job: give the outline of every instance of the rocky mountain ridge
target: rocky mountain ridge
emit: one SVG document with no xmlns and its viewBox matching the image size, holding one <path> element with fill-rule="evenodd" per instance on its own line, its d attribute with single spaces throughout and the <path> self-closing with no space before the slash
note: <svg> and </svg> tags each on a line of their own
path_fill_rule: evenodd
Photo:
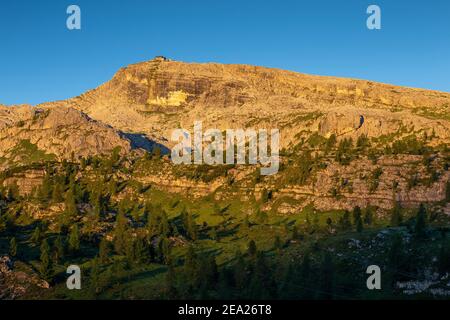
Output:
<svg viewBox="0 0 450 320">
<path fill-rule="evenodd" d="M 201 196 L 214 193 L 220 198 L 232 195 L 243 197 L 260 197 L 263 190 L 272 190 L 274 198 L 290 197 L 305 204 L 311 202 L 321 209 L 343 208 L 348 209 L 357 204 L 361 206 L 374 205 L 387 209 L 397 200 L 408 206 L 416 206 L 421 202 L 439 202 L 445 200 L 448 181 L 448 151 L 433 151 L 427 166 L 421 164 L 423 156 L 388 154 L 379 159 L 385 148 L 403 139 L 412 137 L 426 141 L 427 146 L 444 148 L 450 144 L 450 93 L 400 87 L 368 81 L 306 75 L 289 71 L 242 65 L 202 64 L 186 63 L 157 58 L 150 61 L 131 65 L 118 71 L 112 80 L 78 97 L 36 106 L 0 107 L 0 156 L 4 167 L 21 162 L 32 162 L 34 158 L 57 159 L 68 159 L 100 154 L 108 155 L 119 146 L 123 155 L 135 148 L 151 149 L 155 140 L 164 149 L 173 145 L 169 138 L 173 130 L 180 127 L 190 129 L 195 121 L 202 121 L 204 128 L 230 129 L 235 128 L 279 128 L 281 132 L 281 147 L 294 157 L 306 151 L 324 160 L 311 166 L 325 166 L 304 182 L 287 181 L 290 175 L 298 173 L 294 167 L 279 178 L 268 178 L 256 185 L 247 186 L 246 182 L 253 173 L 240 168 L 232 175 L 239 184 L 238 191 L 218 190 L 225 183 L 221 177 L 211 182 L 201 183 L 174 175 L 171 166 L 158 167 L 159 172 L 140 179 L 176 193 L 188 190 L 191 194 Z M 325 141 L 334 135 L 337 141 L 352 138 L 354 143 L 363 135 L 377 154 L 376 159 L 369 159 L 367 151 L 353 159 L 350 166 L 337 163 L 333 156 L 323 150 Z M 8 177 L 10 182 L 23 186 L 24 192 L 30 192 L 38 183 L 39 177 L 30 174 Z M 291 160 L 285 158 L 284 167 L 292 167 Z M 376 179 L 372 177 L 378 168 L 382 169 Z M 282 210 L 298 210 L 298 205 Z"/>
<path fill-rule="evenodd" d="M 60 102 L 87 113 L 92 117 L 123 131 L 144 133 L 168 143 L 171 131 L 179 127 L 190 129 L 195 121 L 203 121 L 204 127 L 224 129 L 229 128 L 280 128 L 282 135 L 282 147 L 295 144 L 299 134 L 305 131 L 318 131 L 324 135 L 336 134 L 356 137 L 362 133 L 375 137 L 395 133 L 405 128 L 411 132 L 434 133 L 437 143 L 450 142 L 450 93 L 407 88 L 361 80 L 306 75 L 289 71 L 244 65 L 227 65 L 212 63 L 199 64 L 170 61 L 159 58 L 153 60 L 128 66 L 118 71 L 112 80 L 78 97 Z M 364 120 L 363 126 L 359 124 L 362 116 Z"/>
</svg>

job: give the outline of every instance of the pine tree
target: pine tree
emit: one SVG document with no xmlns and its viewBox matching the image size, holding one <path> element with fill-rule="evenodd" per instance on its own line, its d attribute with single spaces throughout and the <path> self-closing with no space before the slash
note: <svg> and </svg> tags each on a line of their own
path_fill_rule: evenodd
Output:
<svg viewBox="0 0 450 320">
<path fill-rule="evenodd" d="M 97 190 L 95 192 L 91 193 L 90 199 L 90 203 L 91 203 L 93 207 L 93 211 L 94 215 L 97 220 L 97 221 L 101 220 L 106 209 L 104 197 L 102 196 L 101 191 Z"/>
<path fill-rule="evenodd" d="M 170 225 L 168 219 L 167 213 L 163 210 L 161 213 L 160 217 L 159 230 L 159 234 L 166 237 L 170 235 Z"/>
<path fill-rule="evenodd" d="M 368 206 L 365 210 L 364 218 L 364 222 L 365 224 L 370 226 L 372 224 L 373 220 L 373 212 L 371 208 L 369 207 Z"/>
<path fill-rule="evenodd" d="M 68 217 L 69 218 L 77 216 L 78 212 L 75 196 L 75 187 L 72 185 L 66 193 L 65 204 L 65 213 Z"/>
<path fill-rule="evenodd" d="M 360 207 L 358 206 L 357 205 L 354 209 L 353 214 L 354 224 L 356 228 L 356 231 L 360 233 L 363 229 L 363 225 L 362 216 L 361 218 L 362 213 Z"/>
<path fill-rule="evenodd" d="M 349 211 L 346 210 L 343 215 L 339 220 L 339 224 L 341 229 L 345 231 L 350 230 L 352 226 L 350 218 L 350 214 Z"/>
<path fill-rule="evenodd" d="M 53 188 L 52 195 L 52 201 L 56 203 L 60 203 L 60 202 L 64 201 L 63 194 L 63 188 L 61 184 L 56 182 Z"/>
<path fill-rule="evenodd" d="M 257 250 L 256 244 L 254 240 L 250 240 L 249 244 L 248 245 L 248 251 L 247 251 L 249 256 L 252 257 L 256 256 Z"/>
<path fill-rule="evenodd" d="M 210 231 L 209 234 L 209 238 L 210 236 L 211 240 L 213 240 L 218 242 L 219 241 L 218 236 L 217 230 L 215 226 L 212 226 Z"/>
<path fill-rule="evenodd" d="M 250 228 L 250 222 L 248 216 L 249 215 L 245 215 L 245 217 L 242 223 L 241 229 L 243 233 L 247 234 Z"/>
<path fill-rule="evenodd" d="M 319 290 L 319 295 L 320 299 L 332 299 L 334 295 L 334 268 L 332 259 L 331 255 L 327 252 L 324 256 L 322 262 L 320 269 L 321 269 L 320 276 Z"/>
<path fill-rule="evenodd" d="M 40 243 L 41 239 L 41 230 L 39 226 L 37 226 L 34 230 L 32 235 L 30 239 L 30 241 L 36 245 L 38 245 Z"/>
<path fill-rule="evenodd" d="M 420 204 L 419 210 L 418 210 L 416 218 L 414 232 L 416 237 L 421 238 L 425 237 L 426 223 L 427 217 L 426 210 L 425 206 L 422 204 Z"/>
<path fill-rule="evenodd" d="M 236 261 L 233 267 L 233 271 L 234 281 L 236 285 L 237 289 L 242 290 L 246 284 L 247 282 L 247 275 L 246 268 L 247 266 L 245 262 L 244 258 L 239 250 L 238 250 L 235 255 L 235 259 Z"/>
<path fill-rule="evenodd" d="M 261 199 L 262 202 L 265 203 L 269 200 L 269 194 L 267 190 L 267 189 L 264 188 L 262 192 Z"/>
<path fill-rule="evenodd" d="M 438 263 L 438 271 L 441 276 L 445 275 L 446 274 L 450 274 L 450 247 L 448 244 L 444 245 L 441 246 L 439 254 Z"/>
<path fill-rule="evenodd" d="M 91 261 L 91 265 L 89 277 L 90 281 L 89 282 L 90 289 L 93 294 L 96 295 L 100 292 L 100 269 L 99 264 L 98 257 L 96 257 Z"/>
<path fill-rule="evenodd" d="M 326 155 L 328 153 L 329 153 L 336 144 L 337 141 L 336 136 L 334 133 L 332 134 L 331 134 L 326 143 L 325 150 Z"/>
<path fill-rule="evenodd" d="M 277 235 L 275 238 L 274 245 L 275 250 L 278 252 L 280 252 L 283 246 L 280 236 Z"/>
<path fill-rule="evenodd" d="M 198 283 L 198 272 L 197 256 L 194 247 L 190 244 L 185 255 L 184 269 L 184 273 L 187 279 L 188 283 L 191 287 L 195 284 Z"/>
<path fill-rule="evenodd" d="M 125 253 L 127 264 L 127 266 L 131 269 L 134 267 L 137 262 L 137 258 L 135 254 L 135 252 L 136 254 L 135 247 L 136 240 L 130 235 L 126 237 L 125 248 Z"/>
<path fill-rule="evenodd" d="M 299 234 L 297 225 L 295 225 L 293 226 L 292 235 L 292 240 L 296 240 L 299 239 Z"/>
<path fill-rule="evenodd" d="M 186 218 L 186 232 L 190 239 L 194 241 L 197 240 L 198 234 L 198 229 L 194 218 L 192 215 L 192 214 L 187 213 Z"/>
<path fill-rule="evenodd" d="M 138 236 L 135 242 L 135 255 L 137 263 L 141 264 L 149 262 L 149 252 L 147 248 L 146 244 L 143 238 L 139 237 Z"/>
<path fill-rule="evenodd" d="M 68 245 L 69 245 L 69 249 L 72 253 L 76 253 L 80 248 L 80 243 L 78 226 L 76 223 L 72 228 L 69 236 L 69 240 Z"/>
<path fill-rule="evenodd" d="M 213 287 L 217 283 L 219 274 L 216 258 L 213 256 L 209 256 L 206 265 L 207 267 L 205 272 L 208 285 L 209 288 Z"/>
<path fill-rule="evenodd" d="M 171 262 L 171 253 L 169 240 L 165 237 L 160 241 L 159 247 L 160 249 L 160 259 L 164 264 L 169 265 Z"/>
<path fill-rule="evenodd" d="M 176 275 L 174 266 L 172 262 L 171 261 L 168 265 L 168 269 L 165 278 L 165 289 L 166 295 L 168 299 L 174 299 L 177 297 L 176 280 Z"/>
<path fill-rule="evenodd" d="M 10 241 L 10 256 L 12 257 L 16 257 L 17 253 L 17 244 L 16 239 L 14 236 Z"/>
<path fill-rule="evenodd" d="M 151 236 L 156 235 L 159 229 L 159 220 L 158 213 L 159 213 L 161 209 L 160 207 L 155 207 L 152 211 L 148 211 L 146 227 L 150 235 Z M 182 215 L 182 219 L 184 228 L 186 229 L 185 220 L 186 222 L 185 211 L 183 211 L 181 215 Z"/>
<path fill-rule="evenodd" d="M 449 203 L 450 201 L 450 181 L 447 181 L 446 186 L 446 202 Z"/>
<path fill-rule="evenodd" d="M 306 213 L 306 229 L 309 233 L 312 229 L 312 225 L 310 217 L 310 214 L 308 210 Z"/>
<path fill-rule="evenodd" d="M 300 298 L 303 299 L 310 299 L 314 296 L 310 290 L 311 282 L 311 265 L 310 254 L 307 252 L 304 257 L 300 267 L 299 275 L 301 287 Z"/>
<path fill-rule="evenodd" d="M 55 241 L 54 245 L 55 249 L 55 259 L 57 264 L 60 260 L 61 259 L 63 259 L 65 255 L 65 245 L 63 240 L 61 236 L 58 236 Z"/>
<path fill-rule="evenodd" d="M 268 216 L 266 212 L 261 210 L 258 208 L 256 212 L 256 217 L 259 223 L 263 223 L 261 224 L 267 223 L 268 219 Z"/>
<path fill-rule="evenodd" d="M 123 211 L 119 209 L 119 212 L 116 218 L 116 225 L 114 231 L 114 248 L 116 253 L 121 255 L 125 253 L 127 228 L 128 226 L 128 221 Z"/>
<path fill-rule="evenodd" d="M 331 217 L 328 217 L 326 221 L 328 233 L 329 232 L 331 233 L 333 230 L 333 219 L 332 221 Z"/>
<path fill-rule="evenodd" d="M 40 263 L 41 261 L 40 267 L 40 271 L 41 275 L 44 279 L 48 281 L 51 280 L 52 276 L 52 267 L 50 257 L 50 248 L 46 238 L 45 240 L 44 238 L 40 247 Z"/>
<path fill-rule="evenodd" d="M 51 198 L 52 192 L 52 182 L 49 174 L 48 171 L 44 178 L 41 185 L 38 190 L 38 197 L 40 201 L 45 203 L 46 202 Z"/>
<path fill-rule="evenodd" d="M 402 222 L 403 218 L 401 212 L 401 207 L 399 203 L 397 202 L 396 202 L 391 212 L 391 225 L 394 226 L 399 226 Z"/>
<path fill-rule="evenodd" d="M 403 241 L 401 235 L 396 234 L 392 240 L 390 248 L 388 252 L 388 276 L 390 280 L 392 285 L 397 281 L 398 277 L 404 262 Z"/>
<path fill-rule="evenodd" d="M 276 291 L 275 285 L 271 276 L 272 273 L 269 268 L 264 254 L 262 252 L 258 252 L 254 261 L 253 269 L 254 269 L 252 280 L 250 282 L 250 297 L 254 299 L 272 299 Z"/>
<path fill-rule="evenodd" d="M 144 223 L 148 224 L 150 216 L 153 212 L 153 207 L 150 201 L 146 201 L 143 208 L 143 217 Z"/>
<path fill-rule="evenodd" d="M 103 237 L 100 242 L 99 247 L 99 263 L 103 265 L 109 262 L 109 256 L 111 252 L 110 244 L 108 240 L 107 241 L 105 237 Z"/>
<path fill-rule="evenodd" d="M 285 269 L 285 271 L 280 280 L 278 283 L 277 296 L 278 299 L 284 300 L 291 299 L 294 297 L 298 296 L 298 291 L 297 286 L 295 282 L 296 279 L 294 269 L 291 263 Z M 280 265 L 279 264 L 280 268 L 282 267 L 281 263 Z"/>
<path fill-rule="evenodd" d="M 141 216 L 141 211 L 138 205 L 134 205 L 131 211 L 131 216 L 135 222 L 140 222 Z"/>
<path fill-rule="evenodd" d="M 360 233 L 363 231 L 363 223 L 361 217 L 359 217 L 358 219 L 357 217 L 356 226 L 356 230 L 359 234 Z"/>
</svg>

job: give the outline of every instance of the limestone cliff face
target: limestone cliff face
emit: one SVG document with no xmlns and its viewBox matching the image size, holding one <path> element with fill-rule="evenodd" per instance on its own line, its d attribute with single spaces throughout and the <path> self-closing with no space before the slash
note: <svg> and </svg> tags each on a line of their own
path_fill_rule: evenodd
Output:
<svg viewBox="0 0 450 320">
<path fill-rule="evenodd" d="M 397 132 L 403 128 L 419 132 L 434 130 L 436 142 L 450 142 L 450 94 L 441 92 L 406 88 L 366 81 L 307 75 L 288 71 L 243 65 L 227 65 L 212 63 L 197 64 L 157 59 L 124 67 L 108 82 L 96 89 L 62 103 L 83 111 L 93 118 L 104 122 L 126 132 L 142 132 L 165 141 L 170 137 L 172 130 L 180 127 L 191 128 L 194 120 L 202 120 L 205 127 L 222 129 L 231 128 L 280 128 L 282 135 L 282 147 L 295 143 L 297 133 L 307 130 L 318 130 L 325 135 L 333 133 L 339 135 L 358 136 L 363 132 L 373 137 Z M 358 126 L 361 115 L 365 119 L 362 125 Z"/>
</svg>

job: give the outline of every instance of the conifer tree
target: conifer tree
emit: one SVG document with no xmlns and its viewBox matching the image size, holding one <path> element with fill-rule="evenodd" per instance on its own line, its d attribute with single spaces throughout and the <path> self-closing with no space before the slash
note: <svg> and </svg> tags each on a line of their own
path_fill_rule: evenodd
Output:
<svg viewBox="0 0 450 320">
<path fill-rule="evenodd" d="M 361 210 L 359 206 L 356 206 L 354 209 L 353 214 L 354 224 L 357 232 L 362 232 L 363 228 L 362 214 Z"/>
<path fill-rule="evenodd" d="M 331 233 L 333 229 L 333 219 L 332 221 L 331 217 L 328 217 L 326 220 L 327 228 L 328 232 L 330 232 Z"/>
<path fill-rule="evenodd" d="M 114 248 L 117 254 L 125 254 L 127 228 L 128 226 L 128 221 L 123 211 L 121 210 L 120 210 L 116 218 L 116 225 L 114 231 Z"/>
<path fill-rule="evenodd" d="M 249 215 L 245 215 L 245 217 L 242 223 L 242 227 L 241 228 L 242 232 L 247 233 L 248 233 L 248 232 L 250 228 L 250 222 L 248 216 Z"/>
<path fill-rule="evenodd" d="M 139 263 L 140 264 L 148 262 L 150 260 L 149 257 L 149 253 L 147 249 L 146 244 L 143 238 L 139 237 L 138 236 L 135 242 L 135 258 L 138 264 Z"/>
<path fill-rule="evenodd" d="M 278 252 L 280 252 L 283 246 L 280 236 L 277 235 L 275 238 L 274 245 L 275 250 Z"/>
<path fill-rule="evenodd" d="M 234 282 L 235 282 L 237 288 L 241 290 L 243 289 L 247 282 L 246 262 L 245 262 L 244 258 L 239 250 L 236 252 L 235 259 L 236 261 L 233 267 Z"/>
<path fill-rule="evenodd" d="M 256 255 L 257 251 L 257 249 L 256 244 L 254 240 L 250 240 L 249 244 L 248 245 L 248 254 L 250 257 L 254 257 Z"/>
<path fill-rule="evenodd" d="M 38 245 L 40 243 L 41 239 L 41 230 L 39 226 L 37 226 L 34 230 L 32 235 L 30 239 L 30 241 L 36 245 Z"/>
<path fill-rule="evenodd" d="M 372 207 L 367 207 L 365 210 L 364 218 L 364 222 L 365 224 L 370 226 L 372 224 L 373 220 L 373 212 L 371 208 Z"/>
<path fill-rule="evenodd" d="M 52 193 L 52 182 L 48 172 L 47 173 L 44 178 L 41 185 L 38 190 L 38 194 L 39 200 L 43 202 L 47 202 L 51 197 Z"/>
<path fill-rule="evenodd" d="M 174 299 L 177 297 L 176 282 L 176 275 L 174 266 L 172 262 L 171 261 L 168 265 L 168 269 L 165 278 L 165 291 L 168 299 Z"/>
<path fill-rule="evenodd" d="M 105 237 L 103 237 L 100 242 L 99 247 L 99 263 L 103 265 L 104 264 L 108 263 L 109 259 L 109 256 L 111 252 L 110 244 L 108 240 L 107 241 Z"/>
<path fill-rule="evenodd" d="M 450 274 L 450 246 L 447 244 L 443 244 L 440 249 L 438 261 L 438 271 L 440 275 Z"/>
<path fill-rule="evenodd" d="M 136 255 L 135 246 L 136 241 L 131 235 L 126 237 L 125 246 L 125 253 L 127 264 L 127 265 L 129 268 L 133 268 L 136 264 L 137 263 L 137 259 Z"/>
<path fill-rule="evenodd" d="M 40 271 L 41 275 L 44 279 L 48 281 L 51 280 L 52 276 L 52 267 L 50 257 L 50 248 L 47 239 L 44 239 L 40 247 L 40 263 L 41 261 L 40 267 Z"/>
<path fill-rule="evenodd" d="M 159 230 L 159 234 L 166 237 L 169 236 L 170 232 L 170 226 L 167 214 L 163 209 L 160 215 Z"/>
<path fill-rule="evenodd" d="M 167 265 L 169 265 L 171 262 L 171 253 L 169 241 L 166 237 L 163 237 L 159 244 L 160 252 L 160 258 L 163 263 Z"/>
<path fill-rule="evenodd" d="M 425 235 L 426 226 L 426 222 L 427 218 L 425 206 L 422 204 L 420 204 L 417 214 L 415 224 L 414 230 L 415 236 L 419 238 L 423 238 Z"/>
<path fill-rule="evenodd" d="M 342 230 L 347 230 L 351 229 L 352 224 L 351 223 L 350 217 L 350 213 L 346 210 L 343 215 L 339 220 L 339 224 Z"/>
<path fill-rule="evenodd" d="M 396 201 L 393 210 L 392 208 L 391 215 L 391 225 L 394 226 L 399 226 L 402 222 L 403 218 L 401 212 L 401 207 L 399 203 L 397 202 Z"/>
<path fill-rule="evenodd" d="M 198 229 L 194 218 L 192 214 L 186 212 L 184 216 L 184 224 L 187 235 L 190 239 L 194 241 L 197 240 L 198 234 Z"/>
<path fill-rule="evenodd" d="M 57 264 L 60 260 L 61 259 L 63 259 L 65 255 L 65 245 L 63 240 L 61 236 L 59 235 L 56 239 L 54 245 L 55 249 L 55 259 Z"/>
<path fill-rule="evenodd" d="M 11 258 L 12 257 L 16 257 L 17 253 L 17 244 L 16 239 L 14 236 L 10 241 L 10 250 L 9 250 Z"/>
<path fill-rule="evenodd" d="M 320 269 L 321 269 L 320 276 L 320 282 L 319 295 L 320 299 L 326 299 L 328 300 L 333 298 L 334 294 L 334 268 L 332 259 L 331 255 L 327 252 L 324 256 L 322 262 Z"/>
<path fill-rule="evenodd" d="M 294 225 L 293 227 L 292 236 L 292 240 L 296 240 L 299 239 L 299 234 L 297 225 Z"/>
<path fill-rule="evenodd" d="M 404 251 L 404 245 L 402 237 L 400 234 L 395 234 L 392 240 L 388 253 L 388 272 L 387 277 L 390 281 L 392 287 L 401 275 L 401 270 L 404 264 L 404 260 L 405 256 Z"/>
<path fill-rule="evenodd" d="M 63 194 L 63 188 L 61 184 L 59 183 L 55 183 L 53 188 L 52 195 L 52 201 L 56 203 L 60 203 L 60 202 L 64 201 Z"/>
<path fill-rule="evenodd" d="M 78 213 L 77 204 L 76 206 L 75 191 L 74 186 L 71 186 L 67 192 L 66 191 L 65 206 L 65 212 L 68 217 L 75 217 Z"/>
<path fill-rule="evenodd" d="M 194 247 L 190 244 L 185 255 L 184 270 L 184 274 L 186 275 L 187 279 L 191 286 L 198 282 L 198 276 L 197 269 L 198 271 L 197 256 Z"/>
<path fill-rule="evenodd" d="M 76 223 L 72 228 L 69 237 L 69 242 L 68 240 L 69 249 L 72 253 L 76 253 L 80 248 L 80 243 L 78 226 Z"/>
<path fill-rule="evenodd" d="M 208 287 L 212 287 L 217 283 L 219 274 L 217 262 L 215 257 L 211 255 L 211 256 L 208 257 L 207 262 L 206 276 L 208 284 Z"/>
<path fill-rule="evenodd" d="M 307 252 L 303 258 L 300 268 L 299 274 L 300 278 L 301 289 L 300 296 L 301 299 L 311 299 L 313 295 L 310 289 L 311 285 L 311 265 L 310 254 Z"/>
<path fill-rule="evenodd" d="M 90 281 L 89 282 L 90 289 L 93 294 L 96 295 L 100 292 L 100 269 L 99 264 L 98 257 L 96 257 L 91 261 L 91 265 L 89 277 Z"/>
</svg>

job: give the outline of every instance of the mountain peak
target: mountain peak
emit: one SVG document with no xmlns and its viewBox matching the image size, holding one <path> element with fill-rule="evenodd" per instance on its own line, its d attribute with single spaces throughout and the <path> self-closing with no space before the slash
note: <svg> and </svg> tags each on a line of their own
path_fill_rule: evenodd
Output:
<svg viewBox="0 0 450 320">
<path fill-rule="evenodd" d="M 168 140 L 173 129 L 180 127 L 190 128 L 193 122 L 200 120 L 208 127 L 224 129 L 231 128 L 266 127 L 279 128 L 283 136 L 282 147 L 295 143 L 302 131 L 318 131 L 325 135 L 335 134 L 356 137 L 363 133 L 375 138 L 385 135 L 394 134 L 403 128 L 422 132 L 434 129 L 437 143 L 450 140 L 450 134 L 447 129 L 450 119 L 450 94 L 441 92 L 407 88 L 361 80 L 309 75 L 276 69 L 246 65 L 210 63 L 189 63 L 173 61 L 158 55 L 152 60 L 127 66 L 116 73 L 112 80 L 78 97 L 59 102 L 85 112 L 91 117 L 128 133 L 144 133 L 159 142 Z M 363 115 L 366 121 L 357 131 L 347 130 Z"/>
</svg>

